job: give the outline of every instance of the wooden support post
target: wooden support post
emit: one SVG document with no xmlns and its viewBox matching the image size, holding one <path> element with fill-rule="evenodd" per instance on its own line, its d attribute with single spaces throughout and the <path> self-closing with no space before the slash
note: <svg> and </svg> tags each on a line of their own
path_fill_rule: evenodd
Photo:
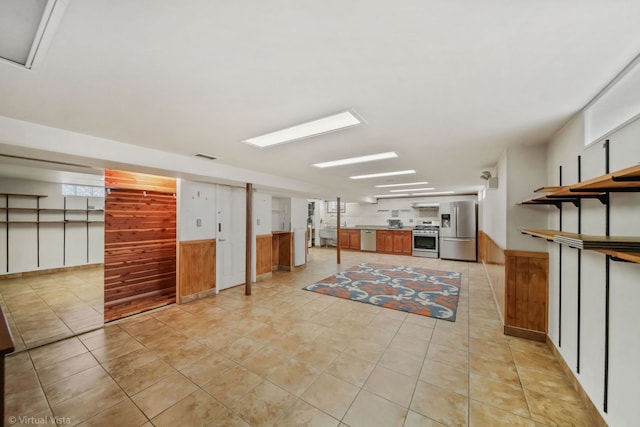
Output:
<svg viewBox="0 0 640 427">
<path fill-rule="evenodd" d="M 245 277 L 245 295 L 249 296 L 252 292 L 251 282 L 252 264 L 253 229 L 252 227 L 253 221 L 252 216 L 253 208 L 252 204 L 253 196 L 253 185 L 247 182 L 246 187 L 246 254 Z"/>
<path fill-rule="evenodd" d="M 340 223 L 341 219 L 340 198 L 341 197 L 337 197 L 337 236 L 336 240 L 337 244 L 337 264 L 341 264 L 341 246 L 340 237 L 341 225 Z"/>
</svg>

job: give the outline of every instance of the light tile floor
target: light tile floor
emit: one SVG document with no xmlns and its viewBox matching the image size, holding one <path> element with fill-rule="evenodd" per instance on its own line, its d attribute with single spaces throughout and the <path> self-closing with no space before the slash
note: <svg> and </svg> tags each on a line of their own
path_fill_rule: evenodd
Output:
<svg viewBox="0 0 640 427">
<path fill-rule="evenodd" d="M 103 329 L 8 357 L 6 417 L 58 417 L 61 424 L 91 426 L 195 426 L 400 426 L 520 426 L 593 425 L 590 418 L 546 345 L 504 336 L 484 271 L 480 264 L 350 252 L 343 252 L 341 270 L 365 261 L 421 266 L 462 273 L 463 283 L 456 322 L 443 321 L 304 291 L 300 288 L 336 272 L 335 251 L 328 249 L 313 250 L 307 267 L 293 272 L 275 272 L 272 278 L 253 285 L 253 296 L 245 297 L 243 286 L 224 291 L 220 295 L 148 313 L 109 325 Z"/>
<path fill-rule="evenodd" d="M 102 266 L 66 271 L 4 279 L 0 279 L 0 304 L 9 324 L 17 351 L 36 347 L 98 328 L 103 325 L 103 311 L 104 279 Z"/>
</svg>

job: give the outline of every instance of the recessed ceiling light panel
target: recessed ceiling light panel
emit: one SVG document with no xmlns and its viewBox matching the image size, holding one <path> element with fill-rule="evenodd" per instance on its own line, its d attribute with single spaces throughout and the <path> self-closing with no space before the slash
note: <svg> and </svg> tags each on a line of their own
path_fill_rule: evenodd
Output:
<svg viewBox="0 0 640 427">
<path fill-rule="evenodd" d="M 413 174 L 417 172 L 414 170 L 403 170 L 401 171 L 387 172 L 363 175 L 351 176 L 350 179 L 365 179 L 381 177 L 392 176 L 400 175 Z"/>
<path fill-rule="evenodd" d="M 291 142 L 355 126 L 361 125 L 365 122 L 352 111 L 346 111 L 337 114 L 304 123 L 280 130 L 244 140 L 243 142 L 262 148 L 274 145 Z"/>
<path fill-rule="evenodd" d="M 427 191 L 433 190 L 436 188 L 419 188 L 415 189 L 404 189 L 388 190 L 391 192 L 408 192 Z"/>
<path fill-rule="evenodd" d="M 390 184 L 377 185 L 374 187 L 379 188 L 395 187 L 404 186 L 410 186 L 425 185 L 430 183 L 428 182 L 414 182 L 410 183 L 406 183 Z"/>
<path fill-rule="evenodd" d="M 11 64 L 30 69 L 42 63 L 46 52 L 61 21 L 69 1 L 51 0 L 2 0 L 0 4 L 0 61 L 6 61 Z"/>
<path fill-rule="evenodd" d="M 441 191 L 443 192 L 438 192 L 420 193 L 413 193 L 412 196 L 426 196 L 439 195 L 454 194 L 454 191 Z"/>
<path fill-rule="evenodd" d="M 326 162 L 321 163 L 313 164 L 313 166 L 321 168 L 340 166 L 359 163 L 388 159 L 399 157 L 395 152 L 386 152 L 384 153 L 374 154 L 338 160 Z"/>
<path fill-rule="evenodd" d="M 399 197 L 403 196 L 407 196 L 410 194 L 406 193 L 402 193 L 404 194 L 392 194 L 380 195 L 376 195 L 373 197 L 380 198 Z"/>
</svg>

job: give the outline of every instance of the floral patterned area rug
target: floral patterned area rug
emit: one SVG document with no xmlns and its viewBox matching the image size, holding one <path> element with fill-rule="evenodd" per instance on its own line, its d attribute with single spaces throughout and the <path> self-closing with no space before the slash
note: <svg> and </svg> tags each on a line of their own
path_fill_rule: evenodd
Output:
<svg viewBox="0 0 640 427">
<path fill-rule="evenodd" d="M 434 270 L 425 268 L 388 265 L 372 263 L 363 263 L 307 286 L 302 289 L 337 297 L 393 309 L 451 321 L 455 321 L 461 283 L 461 273 Z"/>
</svg>

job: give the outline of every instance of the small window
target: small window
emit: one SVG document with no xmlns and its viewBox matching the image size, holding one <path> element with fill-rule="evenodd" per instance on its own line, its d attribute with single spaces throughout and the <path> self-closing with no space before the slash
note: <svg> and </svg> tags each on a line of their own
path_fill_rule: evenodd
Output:
<svg viewBox="0 0 640 427">
<path fill-rule="evenodd" d="M 105 191 L 104 187 L 85 186 L 68 184 L 62 184 L 62 195 L 65 196 L 93 197 L 104 198 L 105 196 Z"/>
</svg>

